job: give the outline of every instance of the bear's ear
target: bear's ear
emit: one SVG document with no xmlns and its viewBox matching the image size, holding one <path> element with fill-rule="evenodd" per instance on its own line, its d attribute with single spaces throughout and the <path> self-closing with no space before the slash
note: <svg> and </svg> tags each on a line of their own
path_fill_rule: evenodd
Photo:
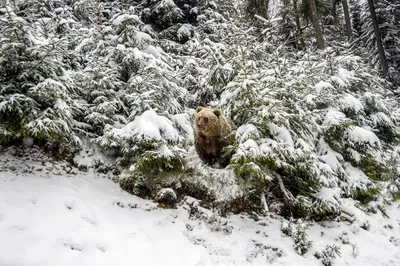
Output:
<svg viewBox="0 0 400 266">
<path fill-rule="evenodd" d="M 202 109 L 203 111 L 203 107 L 199 106 L 196 108 L 196 111 L 197 113 L 201 111 Z"/>
<path fill-rule="evenodd" d="M 219 109 L 214 109 L 213 112 L 218 118 L 221 114 L 221 110 Z"/>
</svg>

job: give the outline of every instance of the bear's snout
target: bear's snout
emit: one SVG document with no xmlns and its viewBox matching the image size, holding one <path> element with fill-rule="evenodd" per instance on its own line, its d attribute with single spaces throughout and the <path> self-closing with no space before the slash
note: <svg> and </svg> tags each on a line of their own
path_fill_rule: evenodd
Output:
<svg viewBox="0 0 400 266">
<path fill-rule="evenodd" d="M 204 130 L 205 129 L 205 125 L 198 123 L 197 126 L 199 130 Z"/>
</svg>

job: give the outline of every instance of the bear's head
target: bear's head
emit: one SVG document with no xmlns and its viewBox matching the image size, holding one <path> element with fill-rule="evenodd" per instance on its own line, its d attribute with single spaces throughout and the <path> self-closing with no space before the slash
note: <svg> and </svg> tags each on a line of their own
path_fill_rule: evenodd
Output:
<svg viewBox="0 0 400 266">
<path fill-rule="evenodd" d="M 208 137 L 215 136 L 219 136 L 220 134 L 221 129 L 220 122 L 219 118 L 221 114 L 221 110 L 220 109 L 216 109 L 203 107 L 197 107 L 196 112 L 197 110 L 197 114 L 195 120 L 195 124 L 196 132 Z"/>
</svg>

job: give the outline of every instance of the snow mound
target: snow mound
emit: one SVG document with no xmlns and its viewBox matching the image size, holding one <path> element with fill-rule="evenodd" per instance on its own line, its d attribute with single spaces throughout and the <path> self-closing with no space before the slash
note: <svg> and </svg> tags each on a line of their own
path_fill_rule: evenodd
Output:
<svg viewBox="0 0 400 266">
<path fill-rule="evenodd" d="M 318 82 L 318 83 L 314 85 L 314 87 L 317 93 L 319 93 L 323 92 L 324 89 L 329 89 L 334 88 L 332 84 L 328 82 L 325 81 L 322 81 Z"/>
<path fill-rule="evenodd" d="M 254 125 L 250 124 L 246 124 L 241 126 L 236 130 L 236 134 L 235 136 L 239 143 L 242 143 L 246 141 L 251 138 L 255 138 L 259 137 L 259 133 L 257 128 Z"/>
<path fill-rule="evenodd" d="M 272 134 L 273 134 L 279 139 L 283 142 L 287 144 L 292 147 L 294 146 L 294 142 L 288 129 L 284 127 L 281 127 L 275 124 L 270 122 L 269 124 L 268 122 L 268 127 Z"/>
<path fill-rule="evenodd" d="M 324 124 L 328 126 L 338 125 L 342 122 L 346 120 L 346 116 L 345 114 L 341 112 L 336 110 L 330 109 L 327 113 L 325 117 Z"/>
<path fill-rule="evenodd" d="M 356 126 L 350 128 L 347 132 L 348 138 L 354 143 L 361 143 L 359 144 L 365 143 L 369 144 L 371 147 L 380 146 L 380 142 L 378 137 L 372 132 L 366 129 Z"/>
<path fill-rule="evenodd" d="M 344 109 L 350 109 L 357 113 L 364 109 L 364 107 L 362 103 L 356 98 L 352 95 L 350 94 L 346 94 L 346 95 L 340 102 L 341 107 Z"/>
<path fill-rule="evenodd" d="M 129 123 L 125 127 L 118 129 L 113 129 L 113 133 L 127 139 L 134 137 L 146 140 L 165 140 L 173 142 L 178 142 L 183 138 L 179 133 L 175 127 L 173 122 L 167 118 L 163 116 L 158 115 L 154 110 L 148 110 L 141 115 L 135 117 L 134 121 Z"/>
</svg>

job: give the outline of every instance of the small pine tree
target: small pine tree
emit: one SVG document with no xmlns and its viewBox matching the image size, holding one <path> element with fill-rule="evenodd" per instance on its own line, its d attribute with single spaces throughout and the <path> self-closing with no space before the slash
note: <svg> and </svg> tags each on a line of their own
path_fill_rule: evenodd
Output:
<svg viewBox="0 0 400 266">
<path fill-rule="evenodd" d="M 81 108 L 73 108 L 78 105 L 76 87 L 68 75 L 66 66 L 63 62 L 63 51 L 66 46 L 64 39 L 60 39 L 48 33 L 45 29 L 46 25 L 41 25 L 39 19 L 34 16 L 23 16 L 34 13 L 30 8 L 36 8 L 33 4 L 24 7 L 21 3 L 12 4 L 7 2 L 5 8 L 5 12 L 0 20 L 1 52 L 3 56 L 0 61 L 1 80 L 0 113 L 0 122 L 1 126 L 0 137 L 2 143 L 20 139 L 27 136 L 60 144 L 67 148 L 70 143 L 80 144 L 80 138 L 74 133 L 81 128 L 86 128 L 86 124 L 78 122 L 77 118 L 85 111 Z M 22 16 L 16 14 L 17 8 L 23 9 Z"/>
</svg>

